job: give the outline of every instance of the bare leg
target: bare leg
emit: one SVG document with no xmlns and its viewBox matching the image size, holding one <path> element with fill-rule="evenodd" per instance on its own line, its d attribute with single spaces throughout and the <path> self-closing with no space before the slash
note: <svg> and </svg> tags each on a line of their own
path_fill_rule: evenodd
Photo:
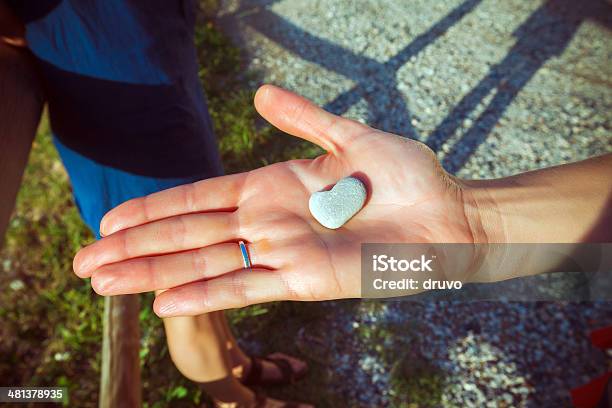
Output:
<svg viewBox="0 0 612 408">
<path fill-rule="evenodd" d="M 219 331 L 223 333 L 226 340 L 226 346 L 230 356 L 232 367 L 234 367 L 234 373 L 237 377 L 241 377 L 244 369 L 250 362 L 250 358 L 239 346 L 229 326 L 224 312 L 215 313 L 214 318 Z"/>
<path fill-rule="evenodd" d="M 163 319 L 170 354 L 174 363 L 179 371 L 192 381 L 200 383 L 204 391 L 216 401 L 216 405 L 223 408 L 252 407 L 255 402 L 255 395 L 252 390 L 242 384 L 236 377 L 240 377 L 249 366 L 251 360 L 239 347 L 226 320 L 224 312 L 215 312 L 198 316 L 175 317 Z M 271 408 L 282 407 L 284 403 L 278 400 L 267 398 L 265 406 Z M 277 368 L 271 366 L 270 371 L 273 377 Z M 307 408 L 312 406 L 300 403 L 300 407 Z M 241 370 L 236 376 L 235 369 Z M 296 359 L 297 364 L 301 362 Z"/>
<path fill-rule="evenodd" d="M 164 319 L 168 344 L 171 356 L 176 366 L 182 374 L 191 380 L 200 383 L 205 392 L 216 400 L 238 403 L 242 406 L 248 406 L 254 402 L 254 394 L 250 389 L 242 385 L 233 375 L 231 360 L 227 347 L 227 339 L 223 330 L 219 330 L 217 321 L 219 312 L 192 317 L 176 317 Z"/>
<path fill-rule="evenodd" d="M 226 339 L 226 346 L 229 353 L 233 370 L 233 374 L 238 378 L 242 378 L 248 373 L 251 368 L 251 359 L 238 345 L 225 316 L 224 312 L 220 312 L 215 315 L 215 320 L 219 331 L 223 332 Z M 268 362 L 262 360 L 263 378 L 272 380 L 282 378 L 283 374 L 276 365 Z M 269 356 L 280 358 L 286 360 L 293 368 L 295 372 L 299 372 L 307 368 L 307 364 L 303 361 L 288 355 L 281 353 L 275 353 Z"/>
</svg>

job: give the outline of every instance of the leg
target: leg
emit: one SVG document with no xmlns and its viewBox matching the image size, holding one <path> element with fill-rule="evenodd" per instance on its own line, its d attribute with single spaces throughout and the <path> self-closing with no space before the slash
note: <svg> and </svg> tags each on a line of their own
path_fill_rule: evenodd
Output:
<svg viewBox="0 0 612 408">
<path fill-rule="evenodd" d="M 228 340 L 218 324 L 220 312 L 207 314 L 193 317 L 177 317 L 164 319 L 169 350 L 174 363 L 181 373 L 191 380 L 202 384 L 202 388 L 210 395 L 218 401 L 231 402 L 247 405 L 252 403 L 254 399 L 254 393 L 238 381 L 233 374 L 230 354 L 227 347 Z"/>
<path fill-rule="evenodd" d="M 233 374 L 238 378 L 242 379 L 246 377 L 251 370 L 252 360 L 239 346 L 233 334 L 225 316 L 224 312 L 216 312 L 215 318 L 218 329 L 222 333 L 226 340 L 226 346 L 231 359 L 231 367 L 233 367 Z M 277 364 L 262 359 L 260 361 L 262 370 L 261 379 L 267 381 L 278 381 L 283 379 L 284 374 Z M 284 360 L 289 363 L 293 372 L 299 377 L 305 373 L 308 367 L 305 362 L 294 357 L 281 353 L 276 352 L 267 357 Z"/>
<path fill-rule="evenodd" d="M 191 0 L 175 1 L 153 0 L 145 2 L 110 0 L 102 2 L 60 2 L 49 9 L 35 3 L 42 10 L 30 10 L 35 17 L 27 25 L 28 45 L 37 59 L 47 93 L 50 118 L 56 144 L 71 180 L 77 205 L 86 223 L 98 237 L 100 219 L 108 210 L 129 199 L 178 185 L 224 174 L 199 80 L 196 53 L 192 42 L 194 19 Z M 242 406 L 253 406 L 253 394 L 233 377 L 227 337 L 211 315 L 166 319 L 165 323 L 171 355 L 180 371 L 191 379 L 202 383 L 205 390 L 217 400 L 238 402 Z"/>
<path fill-rule="evenodd" d="M 26 50 L 18 49 L 7 44 L 0 37 L 0 144 L 3 148 L 0 152 L 0 216 L 0 245 L 2 242 L 4 233 L 11 215 L 21 180 L 22 175 L 26 165 L 32 141 L 36 132 L 42 109 L 43 101 L 41 87 L 34 70 L 34 65 L 31 57 Z M 2 13 L 8 13 L 0 0 L 0 18 L 7 16 Z"/>
<path fill-rule="evenodd" d="M 255 394 L 238 380 L 250 367 L 250 359 L 238 345 L 227 323 L 224 312 L 215 312 L 199 316 L 177 317 L 164 319 L 169 350 L 174 363 L 181 373 L 191 380 L 200 383 L 203 389 L 219 403 L 223 402 L 232 403 L 231 407 L 253 406 Z M 273 378 L 282 374 L 274 364 L 263 362 L 263 375 L 267 378 Z M 305 363 L 292 357 L 282 355 L 297 371 L 306 367 Z M 284 402 L 268 398 L 264 406 L 275 407 L 284 407 Z M 301 403 L 299 407 L 309 407 Z M 275 353 L 280 357 L 281 353 Z"/>
<path fill-rule="evenodd" d="M 225 339 L 226 348 L 230 356 L 231 366 L 236 377 L 241 378 L 244 374 L 245 369 L 248 369 L 248 365 L 250 364 L 250 358 L 239 346 L 229 326 L 224 312 L 217 312 L 215 315 L 215 322 L 220 332 L 222 332 Z"/>
</svg>

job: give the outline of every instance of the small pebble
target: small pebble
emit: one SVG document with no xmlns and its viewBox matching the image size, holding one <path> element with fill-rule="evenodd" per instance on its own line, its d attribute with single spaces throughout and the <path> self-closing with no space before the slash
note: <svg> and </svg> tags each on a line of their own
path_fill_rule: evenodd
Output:
<svg viewBox="0 0 612 408">
<path fill-rule="evenodd" d="M 309 202 L 309 209 L 314 218 L 323 226 L 330 229 L 335 229 L 339 228 L 343 225 L 358 212 L 360 211 L 364 204 L 367 194 L 365 186 L 359 179 L 352 177 L 347 177 L 340 180 L 331 190 L 316 192 L 311 195 Z"/>
</svg>

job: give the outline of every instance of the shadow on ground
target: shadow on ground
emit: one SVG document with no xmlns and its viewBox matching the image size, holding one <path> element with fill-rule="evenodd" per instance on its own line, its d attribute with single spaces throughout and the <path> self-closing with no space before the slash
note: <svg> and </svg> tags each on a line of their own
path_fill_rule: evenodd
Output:
<svg viewBox="0 0 612 408">
<path fill-rule="evenodd" d="M 547 61 L 563 52 L 582 23 L 587 20 L 593 20 L 607 27 L 612 27 L 611 6 L 602 0 L 590 0 L 578 2 L 570 0 L 548 0 L 527 18 L 515 32 L 516 42 L 501 61 L 490 69 L 487 75 L 470 91 L 462 99 L 430 135 L 418 135 L 411 123 L 411 113 L 405 99 L 397 88 L 396 73 L 409 59 L 418 54 L 476 8 L 483 0 L 466 0 L 417 37 L 393 57 L 384 63 L 354 53 L 304 30 L 272 11 L 271 6 L 279 0 L 243 1 L 236 10 L 219 18 L 219 23 L 236 38 L 235 27 L 245 24 L 305 60 L 319 65 L 352 80 L 358 85 L 336 97 L 324 107 L 337 114 L 343 114 L 362 98 L 368 103 L 368 124 L 386 131 L 425 141 L 435 152 L 459 130 L 462 122 L 493 92 L 493 98 L 467 131 L 463 133 L 442 162 L 444 166 L 450 173 L 455 173 L 463 167 L 480 144 L 484 142 L 491 131 L 520 91 Z M 387 105 L 387 100 L 395 101 L 392 107 Z"/>
<path fill-rule="evenodd" d="M 487 137 L 519 93 L 547 61 L 562 54 L 584 21 L 593 20 L 607 27 L 612 27 L 610 8 L 603 0 L 576 1 L 566 0 L 550 0 L 545 2 L 513 32 L 516 42 L 507 53 L 456 105 L 429 135 L 419 135 L 411 123 L 411 110 L 397 86 L 396 76 L 399 69 L 409 60 L 420 53 L 476 8 L 483 0 L 466 0 L 417 37 L 394 56 L 383 63 L 361 55 L 309 33 L 274 12 L 271 7 L 277 0 L 242 1 L 235 10 L 218 18 L 218 23 L 239 42 L 243 51 L 245 39 L 236 34 L 236 27 L 246 25 L 303 59 L 316 64 L 352 80 L 356 85 L 325 105 L 326 110 L 342 115 L 363 98 L 368 104 L 367 123 L 380 129 L 425 141 L 435 152 L 461 132 L 442 162 L 451 174 L 461 169 Z M 311 304 L 284 303 L 273 305 L 261 318 L 240 320 L 236 325 L 240 332 L 247 333 L 243 340 L 247 348 L 260 347 L 256 352 L 263 354 L 279 350 L 301 354 L 309 360 L 312 370 L 307 384 L 299 384 L 277 391 L 279 397 L 309 400 L 314 395 L 322 406 L 343 406 L 349 399 L 335 385 L 352 379 L 339 377 L 336 356 L 329 355 L 344 344 L 355 345 L 338 336 L 347 330 L 336 330 L 338 321 L 347 322 L 358 319 L 362 303 L 355 301 Z M 361 336 L 360 347 L 374 347 L 377 341 L 384 343 L 387 335 L 398 337 L 388 353 L 377 352 L 391 376 L 386 380 L 400 397 L 396 402 L 402 404 L 401 395 L 414 395 L 425 388 L 427 395 L 414 397 L 424 406 L 439 405 L 444 381 L 444 373 L 416 351 L 424 340 L 418 334 L 418 326 L 412 333 L 404 327 L 393 326 L 376 333 L 365 334 L 356 329 L 355 334 Z M 298 142 L 265 143 L 254 148 L 271 162 L 296 156 Z M 536 393 L 545 392 L 547 379 L 535 372 L 529 373 L 530 367 L 521 367 L 532 380 Z M 467 130 L 461 130 L 461 124 L 493 93 L 492 98 Z M 464 323 L 468 328 L 472 323 L 467 317 Z M 393 106 L 387 106 L 385 101 L 394 101 Z M 372 350 L 352 350 L 367 353 Z"/>
</svg>

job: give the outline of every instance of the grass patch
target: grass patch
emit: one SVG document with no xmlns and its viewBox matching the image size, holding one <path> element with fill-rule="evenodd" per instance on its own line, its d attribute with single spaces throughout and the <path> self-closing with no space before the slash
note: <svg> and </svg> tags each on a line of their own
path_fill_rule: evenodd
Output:
<svg viewBox="0 0 612 408">
<path fill-rule="evenodd" d="M 72 201 L 68 179 L 52 143 L 48 124 L 43 121 L 33 146 L 29 164 L 25 172 L 23 182 L 0 256 L 3 272 L 0 276 L 0 375 L 5 385 L 55 385 L 68 387 L 72 405 L 78 401 L 79 406 L 94 406 L 97 393 L 97 381 L 88 381 L 99 377 L 99 350 L 103 299 L 93 293 L 88 283 L 77 278 L 71 272 L 72 257 L 82 244 L 92 239 L 91 234 L 83 224 Z"/>
<path fill-rule="evenodd" d="M 77 278 L 72 272 L 72 258 L 78 249 L 94 238 L 82 222 L 73 203 L 68 178 L 53 145 L 48 124 L 44 119 L 37 134 L 3 247 L 0 251 L 0 321 L 0 375 L 4 385 L 39 386 L 64 386 L 69 388 L 69 406 L 97 407 L 100 365 L 102 298 L 93 293 L 88 282 Z M 228 173 L 243 171 L 288 158 L 311 156 L 321 152 L 309 144 L 289 137 L 262 123 L 252 104 L 254 90 L 247 85 L 254 77 L 246 71 L 240 50 L 231 43 L 210 20 L 198 25 L 196 37 L 201 65 L 200 75 L 207 97 L 225 167 Z M 173 365 L 168 354 L 161 322 L 151 311 L 153 295 L 144 295 L 140 317 L 142 334 L 141 354 L 143 395 L 146 407 L 190 407 L 205 400 L 198 387 L 183 378 Z M 272 304 L 247 308 L 230 313 L 230 320 L 241 328 L 241 334 L 254 337 L 270 329 L 283 330 L 284 324 L 275 321 L 295 309 L 289 305 Z M 290 352 L 284 339 L 270 345 Z"/>
<path fill-rule="evenodd" d="M 419 354 L 419 350 L 426 347 L 425 340 L 417 334 L 421 331 L 414 323 L 393 323 L 383 320 L 359 325 L 356 332 L 364 348 L 370 350 L 386 367 L 390 367 L 389 376 L 389 399 L 392 407 L 401 408 L 427 408 L 440 406 L 442 401 L 442 395 L 446 386 L 446 373 Z M 389 305 L 385 302 L 369 300 L 360 303 L 361 315 L 381 315 Z"/>
</svg>

